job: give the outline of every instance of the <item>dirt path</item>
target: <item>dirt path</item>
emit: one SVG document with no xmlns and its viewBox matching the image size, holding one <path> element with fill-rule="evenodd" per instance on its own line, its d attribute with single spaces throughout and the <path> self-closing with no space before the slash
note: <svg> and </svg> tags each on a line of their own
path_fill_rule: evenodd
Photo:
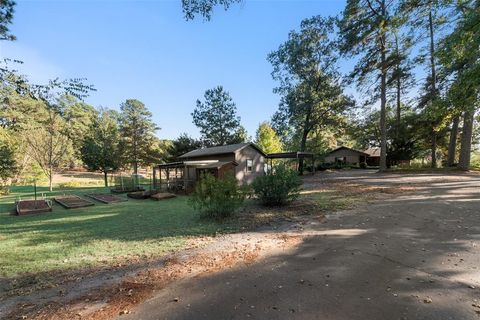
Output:
<svg viewBox="0 0 480 320">
<path fill-rule="evenodd" d="M 480 179 L 479 175 L 443 176 L 434 174 L 397 176 L 393 174 L 381 176 L 354 172 L 349 174 L 325 175 L 313 178 L 307 183 L 340 182 L 348 179 L 362 185 L 381 187 L 403 185 L 415 186 L 417 191 L 407 194 L 387 194 L 380 200 L 363 208 L 329 215 L 323 224 L 306 224 L 302 231 L 304 237 L 297 245 L 286 252 L 266 257 L 255 263 L 200 277 L 183 279 L 155 292 L 154 296 L 119 319 L 373 319 L 478 319 L 480 311 Z"/>
</svg>

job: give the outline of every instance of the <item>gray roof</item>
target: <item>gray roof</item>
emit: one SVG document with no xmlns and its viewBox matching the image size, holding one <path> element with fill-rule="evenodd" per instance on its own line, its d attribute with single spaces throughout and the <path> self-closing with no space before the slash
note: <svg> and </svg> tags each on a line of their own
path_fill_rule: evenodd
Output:
<svg viewBox="0 0 480 320">
<path fill-rule="evenodd" d="M 370 157 L 380 157 L 381 149 L 380 147 L 370 147 L 363 152 L 367 153 Z"/>
<path fill-rule="evenodd" d="M 358 153 L 362 155 L 366 156 L 370 155 L 368 153 L 351 148 L 345 146 L 341 146 L 329 152 L 328 154 L 331 154 L 335 152 L 343 149 L 350 150 L 350 151 Z"/>
<path fill-rule="evenodd" d="M 234 153 L 245 148 L 245 147 L 250 146 L 254 148 L 264 156 L 266 154 L 253 143 L 240 143 L 238 144 L 234 144 L 214 147 L 206 148 L 199 149 L 191 151 L 180 156 L 179 158 L 193 158 L 214 155 L 218 155 L 223 154 Z"/>
</svg>

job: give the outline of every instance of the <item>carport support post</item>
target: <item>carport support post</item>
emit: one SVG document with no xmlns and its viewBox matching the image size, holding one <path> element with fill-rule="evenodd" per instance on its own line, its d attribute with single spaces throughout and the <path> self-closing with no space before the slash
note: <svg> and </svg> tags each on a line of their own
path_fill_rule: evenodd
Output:
<svg viewBox="0 0 480 320">
<path fill-rule="evenodd" d="M 153 165 L 152 176 L 153 189 L 156 189 L 156 169 L 158 169 L 154 166 Z"/>
<path fill-rule="evenodd" d="M 160 192 L 162 188 L 162 169 L 163 168 L 159 167 L 159 188 Z"/>
<path fill-rule="evenodd" d="M 184 190 L 185 194 L 187 194 L 188 182 L 189 175 L 188 168 L 188 167 L 185 163 L 184 168 Z"/>
</svg>

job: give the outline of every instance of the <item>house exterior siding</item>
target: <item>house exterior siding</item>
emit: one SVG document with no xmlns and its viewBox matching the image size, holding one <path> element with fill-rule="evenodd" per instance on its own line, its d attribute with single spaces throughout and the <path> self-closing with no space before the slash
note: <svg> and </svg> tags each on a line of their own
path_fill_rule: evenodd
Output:
<svg viewBox="0 0 480 320">
<path fill-rule="evenodd" d="M 340 149 L 332 152 L 327 155 L 324 160 L 325 163 L 334 163 L 338 161 L 336 160 L 340 160 L 343 161 L 348 164 L 356 165 L 362 162 L 365 162 L 365 156 L 360 153 L 350 149 Z"/>
<path fill-rule="evenodd" d="M 193 161 L 211 160 L 226 161 L 235 161 L 239 165 L 234 167 L 235 177 L 240 184 L 251 184 L 256 177 L 264 174 L 265 159 L 262 153 L 250 146 L 247 146 L 237 151 L 229 153 L 192 157 L 187 159 Z M 195 180 L 198 178 L 195 168 L 188 168 L 188 179 Z M 252 171 L 247 171 L 247 160 L 252 160 Z"/>
<path fill-rule="evenodd" d="M 190 159 L 188 159 L 193 161 L 210 160 L 217 160 L 221 162 L 226 161 L 226 162 L 231 161 L 236 161 L 235 158 L 235 154 L 233 153 L 227 153 L 229 154 L 224 154 L 208 156 L 196 157 Z M 197 173 L 196 168 L 190 168 L 192 167 L 188 168 L 188 179 L 191 180 L 197 180 Z"/>
<path fill-rule="evenodd" d="M 240 150 L 235 153 L 235 161 L 239 164 L 235 169 L 235 174 L 236 178 L 240 183 L 245 184 L 249 184 L 253 182 L 255 178 L 264 174 L 264 170 L 265 160 L 264 156 L 255 149 L 250 146 L 248 146 Z M 247 160 L 252 160 L 252 171 L 247 171 Z"/>
</svg>

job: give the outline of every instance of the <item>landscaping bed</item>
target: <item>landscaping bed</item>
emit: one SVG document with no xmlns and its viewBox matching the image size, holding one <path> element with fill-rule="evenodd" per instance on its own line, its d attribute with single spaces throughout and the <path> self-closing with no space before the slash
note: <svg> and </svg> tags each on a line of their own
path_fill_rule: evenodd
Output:
<svg viewBox="0 0 480 320">
<path fill-rule="evenodd" d="M 92 202 L 75 195 L 70 195 L 68 196 L 59 196 L 54 198 L 54 200 L 65 208 L 67 209 L 78 208 L 92 206 L 95 204 Z"/>
<path fill-rule="evenodd" d="M 50 204 L 47 200 L 21 200 L 16 203 L 16 209 L 17 215 L 23 215 L 34 214 L 38 213 L 51 212 L 52 208 Z"/>
<path fill-rule="evenodd" d="M 108 204 L 111 203 L 116 203 L 120 202 L 127 201 L 127 199 L 121 198 L 117 196 L 109 194 L 103 193 L 93 193 L 91 194 L 86 194 L 87 197 L 91 198 L 100 202 Z"/>
<path fill-rule="evenodd" d="M 145 189 L 141 187 L 133 188 L 128 188 L 114 187 L 116 188 L 112 188 L 111 191 L 113 193 L 129 193 L 134 192 L 145 191 Z"/>
<path fill-rule="evenodd" d="M 134 199 L 147 199 L 156 194 L 158 192 L 156 191 L 135 191 L 137 192 L 133 192 L 127 193 L 127 196 Z"/>
<path fill-rule="evenodd" d="M 175 198 L 176 196 L 175 194 L 169 193 L 160 193 L 162 192 L 151 195 L 151 199 L 159 201 L 161 200 Z"/>
</svg>

